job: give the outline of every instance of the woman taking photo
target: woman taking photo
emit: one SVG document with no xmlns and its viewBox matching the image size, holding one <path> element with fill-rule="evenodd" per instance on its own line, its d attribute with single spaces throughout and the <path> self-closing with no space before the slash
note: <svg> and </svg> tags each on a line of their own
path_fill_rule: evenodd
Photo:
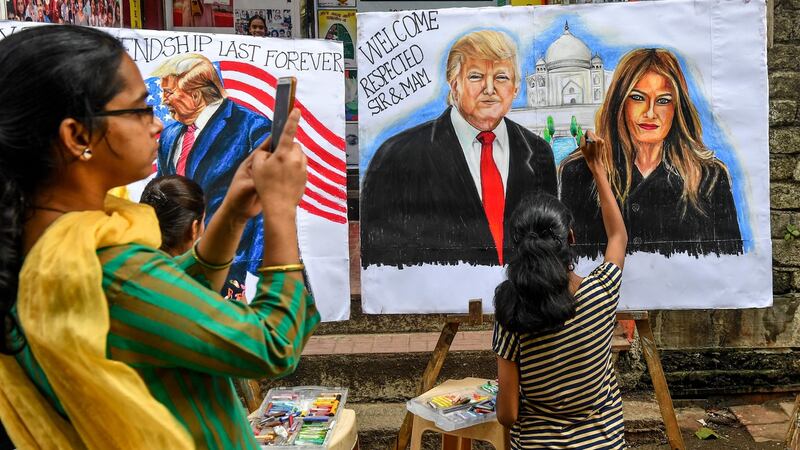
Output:
<svg viewBox="0 0 800 450">
<path fill-rule="evenodd" d="M 257 449 L 230 377 L 275 377 L 291 373 L 320 316 L 303 286 L 294 215 L 306 181 L 305 156 L 293 140 L 299 118 L 297 109 L 290 116 L 275 154 L 257 149 L 237 170 L 222 205 L 207 227 L 204 238 L 187 254 L 174 259 L 156 249 L 162 244 L 153 208 L 106 196 L 108 190 L 149 176 L 157 149 L 157 137 L 163 126 L 145 102 L 148 94 L 138 69 L 117 39 L 96 29 L 67 26 L 28 28 L 0 41 L 0 85 L 13 87 L 0 90 L 0 304 L 2 340 L 0 364 L 0 419 L 18 448 L 178 449 L 191 448 Z M 264 256 L 256 298 L 248 305 L 225 301 L 218 293 L 247 219 L 264 212 Z"/>
<path fill-rule="evenodd" d="M 742 243 L 728 169 L 704 143 L 701 122 L 690 97 L 685 78 L 675 55 L 664 49 L 635 49 L 624 56 L 616 68 L 604 102 L 597 113 L 596 134 L 605 140 L 602 151 L 608 178 L 617 201 L 620 205 L 631 240 L 628 250 L 663 254 L 688 253 L 693 256 L 712 254 L 737 254 L 742 252 Z M 597 189 L 585 160 L 578 150 L 563 161 L 560 168 L 561 201 L 576 215 L 574 229 L 578 242 L 585 243 L 578 248 L 579 256 L 595 257 L 601 251 L 604 241 Z"/>
</svg>

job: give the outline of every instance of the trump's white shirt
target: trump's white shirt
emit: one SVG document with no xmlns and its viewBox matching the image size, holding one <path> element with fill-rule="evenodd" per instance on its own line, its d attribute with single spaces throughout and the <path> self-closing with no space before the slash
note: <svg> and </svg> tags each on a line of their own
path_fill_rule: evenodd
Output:
<svg viewBox="0 0 800 450">
<path fill-rule="evenodd" d="M 206 106 L 199 114 L 194 123 L 196 127 L 194 134 L 195 138 L 195 143 L 200 133 L 220 106 L 223 100 L 218 100 Z M 180 158 L 185 135 L 185 131 L 181 135 L 177 143 L 177 149 L 173 157 L 173 164 L 176 168 Z"/>
<path fill-rule="evenodd" d="M 465 120 L 456 107 L 452 107 L 450 117 L 453 125 L 479 196 L 482 200 L 480 164 L 482 145 L 477 138 L 480 131 Z M 506 192 L 510 158 L 509 139 L 505 119 L 502 119 L 496 128 L 492 132 L 496 135 L 493 144 L 493 158 L 501 176 L 504 192 Z"/>
</svg>

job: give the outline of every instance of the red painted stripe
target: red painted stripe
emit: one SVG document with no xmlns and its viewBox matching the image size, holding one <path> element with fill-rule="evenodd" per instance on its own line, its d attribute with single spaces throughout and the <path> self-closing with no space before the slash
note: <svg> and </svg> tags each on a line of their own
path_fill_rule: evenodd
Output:
<svg viewBox="0 0 800 450">
<path fill-rule="evenodd" d="M 297 136 L 298 140 L 317 156 L 342 171 L 346 170 L 345 162 L 338 158 L 332 156 L 312 140 L 301 128 L 298 128 Z M 342 186 L 346 186 L 346 176 L 327 167 L 315 160 L 309 158 L 308 162 L 309 166 L 314 168 L 317 172 L 338 185 Z M 233 101 L 251 110 L 256 111 L 255 107 L 242 99 L 230 97 Z"/>
<path fill-rule="evenodd" d="M 324 138 L 338 149 L 344 151 L 345 149 L 345 142 L 343 138 L 333 133 L 318 120 L 303 104 L 296 100 L 295 106 L 301 110 L 302 117 Z"/>
<path fill-rule="evenodd" d="M 332 185 L 329 181 L 319 177 L 309 171 L 307 174 L 308 183 L 315 186 L 321 190 L 338 199 L 345 201 L 347 200 L 346 192 L 343 186 Z M 314 166 L 310 164 L 313 161 L 308 160 L 309 166 Z"/>
<path fill-rule="evenodd" d="M 236 80 L 229 79 L 225 81 L 226 89 L 232 89 L 242 91 L 247 93 L 258 100 L 273 112 L 274 108 L 274 98 L 265 92 L 243 82 Z M 261 111 L 250 105 L 249 106 L 252 110 L 266 117 L 267 115 L 265 111 Z M 237 100 L 239 99 L 235 98 L 233 99 Z"/>
<path fill-rule="evenodd" d="M 346 163 L 343 158 L 335 156 L 324 149 L 307 134 L 303 128 L 298 127 L 296 135 L 298 140 L 327 164 L 344 173 L 346 172 Z M 332 172 L 331 179 L 341 179 L 342 184 L 346 184 L 346 176 Z"/>
<path fill-rule="evenodd" d="M 346 199 L 346 195 L 342 193 L 346 185 L 346 178 L 338 176 L 336 180 L 330 180 L 330 178 L 326 172 L 330 172 L 330 170 L 323 166 L 318 162 L 310 158 L 307 158 L 307 163 L 308 167 L 313 169 L 322 175 L 320 179 L 324 181 L 324 186 L 330 186 L 338 190 L 332 192 L 330 188 L 324 188 L 325 191 L 337 197 Z M 315 185 L 319 185 L 321 183 L 314 183 Z M 313 174 L 309 174 L 310 178 Z M 341 178 L 341 181 L 338 179 Z"/>
<path fill-rule="evenodd" d="M 298 127 L 297 136 L 298 140 L 321 159 L 331 166 L 343 172 L 346 172 L 346 162 L 340 157 L 331 153 L 319 145 L 306 133 L 302 127 Z M 274 111 L 274 98 L 270 96 L 266 93 L 244 83 L 234 80 L 229 80 L 230 89 L 239 90 L 250 95 L 270 109 Z M 325 176 L 341 184 L 346 184 L 346 176 L 334 172 L 327 169 L 322 169 L 326 172 Z M 260 111 L 247 102 L 238 98 L 232 97 L 230 98 L 245 107 L 266 116 L 266 113 Z"/>
<path fill-rule="evenodd" d="M 325 139 L 338 149 L 344 151 L 345 147 L 344 139 L 331 131 L 323 124 L 296 98 L 294 105 L 300 109 L 304 119 Z M 230 61 L 220 61 L 220 69 L 241 72 L 265 81 L 274 88 L 277 84 L 277 79 L 267 72 L 263 70 L 246 63 Z M 232 80 L 225 79 L 224 82 L 226 89 Z"/>
<path fill-rule="evenodd" d="M 331 213 L 323 210 L 305 201 L 301 200 L 299 207 L 314 215 L 327 219 L 336 223 L 343 224 L 347 223 L 347 217 Z"/>
<path fill-rule="evenodd" d="M 335 210 L 346 214 L 347 211 L 345 206 L 330 199 L 317 192 L 306 187 L 304 194 L 313 199 L 322 205 Z"/>
<path fill-rule="evenodd" d="M 333 196 L 341 199 L 346 200 L 346 194 L 343 189 L 346 185 L 346 177 L 339 174 L 324 166 L 315 159 L 307 158 L 307 165 L 322 176 L 322 178 L 318 177 L 311 173 L 308 174 L 309 181 L 314 185 Z M 254 110 L 251 105 L 239 99 L 232 99 L 244 106 Z"/>
</svg>

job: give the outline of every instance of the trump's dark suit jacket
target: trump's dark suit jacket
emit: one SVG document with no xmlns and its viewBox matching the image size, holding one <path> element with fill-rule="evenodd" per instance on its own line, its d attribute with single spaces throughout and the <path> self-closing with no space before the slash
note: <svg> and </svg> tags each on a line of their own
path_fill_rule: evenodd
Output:
<svg viewBox="0 0 800 450">
<path fill-rule="evenodd" d="M 208 222 L 222 202 L 235 172 L 242 161 L 262 142 L 267 138 L 271 130 L 271 121 L 225 98 L 198 135 L 187 161 L 185 175 L 200 184 L 206 195 L 206 222 Z M 261 261 L 263 245 L 263 219 L 259 215 L 249 221 L 244 231 L 229 277 L 243 283 L 245 279 L 244 269 L 248 269 L 254 274 Z M 187 128 L 182 123 L 175 121 L 165 126 L 160 137 L 158 157 L 158 175 L 168 175 L 177 173 L 174 162 L 176 153 L 180 151 L 179 138 Z"/>
<path fill-rule="evenodd" d="M 450 118 L 450 107 L 440 117 L 391 137 L 375 153 L 365 174 L 361 192 L 361 208 L 362 266 L 379 265 L 403 266 L 427 263 L 452 264 L 463 262 L 480 265 L 498 265 L 497 252 L 480 198 Z M 504 261 L 512 255 L 508 225 L 512 213 L 523 197 L 541 191 L 557 196 L 556 170 L 552 151 L 545 141 L 520 125 L 504 118 L 508 132 L 510 155 L 505 204 Z"/>
</svg>

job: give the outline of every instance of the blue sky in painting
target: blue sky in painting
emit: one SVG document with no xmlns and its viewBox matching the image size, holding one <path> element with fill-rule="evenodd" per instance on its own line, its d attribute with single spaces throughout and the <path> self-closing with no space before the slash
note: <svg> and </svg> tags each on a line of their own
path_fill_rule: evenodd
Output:
<svg viewBox="0 0 800 450">
<path fill-rule="evenodd" d="M 714 118 L 710 101 L 704 95 L 686 61 L 679 50 L 650 42 L 642 42 L 634 46 L 613 46 L 608 44 L 586 27 L 578 15 L 566 13 L 556 17 L 548 28 L 538 31 L 535 42 L 521 42 L 517 35 L 500 27 L 486 27 L 480 29 L 492 29 L 504 32 L 514 39 L 520 52 L 520 62 L 522 76 L 534 72 L 536 59 L 544 56 L 546 49 L 564 32 L 564 23 L 568 21 L 571 33 L 585 42 L 592 52 L 598 54 L 603 60 L 605 69 L 613 71 L 623 55 L 636 48 L 649 47 L 659 47 L 666 48 L 676 54 L 686 77 L 690 95 L 702 122 L 704 142 L 728 168 L 732 181 L 732 188 L 745 250 L 750 251 L 755 248 L 750 220 L 749 207 L 745 190 L 746 173 L 736 156 L 736 152 L 723 130 Z M 427 103 L 402 120 L 395 120 L 377 135 L 372 142 L 360 141 L 360 172 L 362 177 L 376 149 L 388 138 L 404 130 L 436 118 L 445 110 L 448 90 L 445 80 L 445 74 L 443 70 L 438 73 L 441 91 Z M 525 107 L 527 96 L 526 84 L 522 82 L 520 88 L 520 92 L 512 107 Z M 447 49 L 464 34 L 455 36 L 447 45 Z M 444 52 L 439 67 L 445 67 L 446 52 Z"/>
</svg>

